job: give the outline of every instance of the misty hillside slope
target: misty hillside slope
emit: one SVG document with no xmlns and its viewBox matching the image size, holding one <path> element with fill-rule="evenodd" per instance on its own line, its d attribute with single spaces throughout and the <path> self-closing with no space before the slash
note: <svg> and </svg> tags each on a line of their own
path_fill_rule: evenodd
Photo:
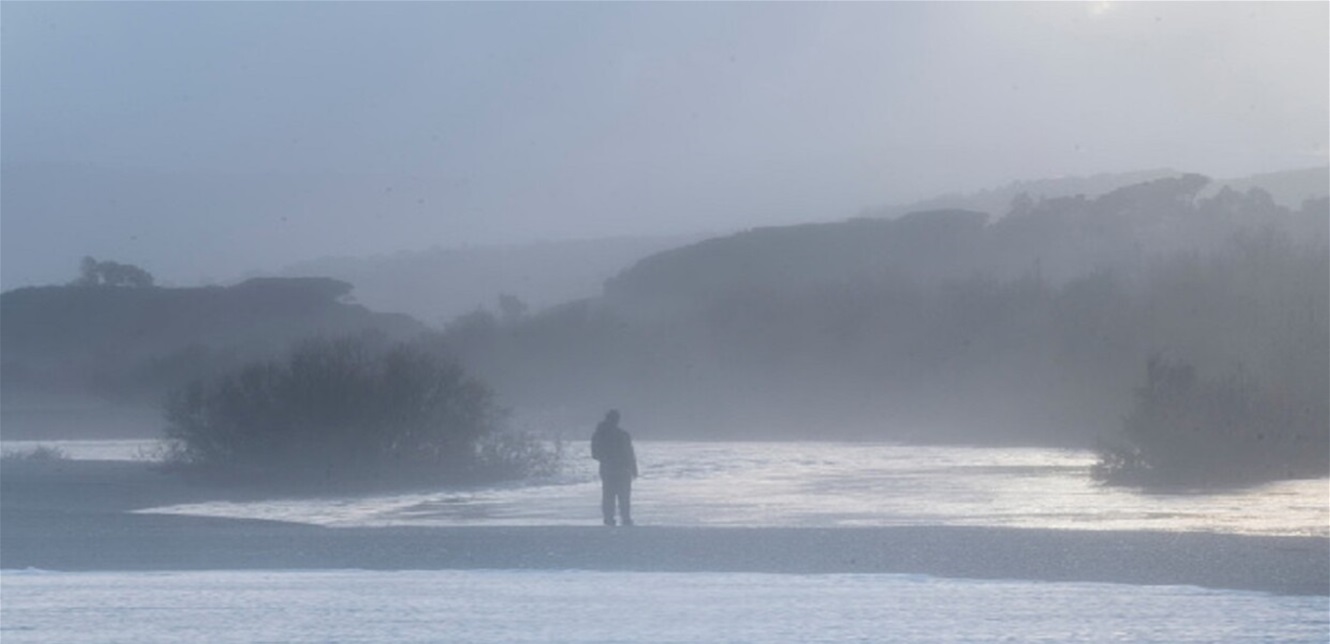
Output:
<svg viewBox="0 0 1330 644">
<path fill-rule="evenodd" d="M 1253 188 L 1258 188 L 1269 193 L 1277 203 L 1294 209 L 1307 199 L 1318 199 L 1330 195 L 1330 167 L 1319 167 L 1300 170 L 1267 173 L 1246 177 L 1218 181 L 1201 195 L 1208 196 L 1226 187 L 1239 192 L 1245 192 Z"/>
<path fill-rule="evenodd" d="M 668 252 L 697 243 L 726 256 L 730 245 L 722 239 L 696 235 L 629 237 L 544 242 L 522 245 L 439 248 L 368 257 L 330 257 L 294 263 L 278 272 L 285 276 L 314 275 L 329 277 L 355 284 L 355 300 L 373 310 L 408 314 L 430 325 L 440 325 L 481 308 L 491 308 L 500 295 L 511 295 L 536 310 L 602 294 L 605 283 L 643 259 L 659 264 L 658 252 L 684 261 L 705 260 L 692 271 L 715 276 L 702 254 Z M 784 272 L 794 280 L 821 279 L 807 271 L 811 263 L 839 262 L 825 271 L 834 278 L 862 270 L 876 271 L 886 264 L 939 277 L 955 277 L 992 266 L 969 264 L 954 257 L 928 259 L 944 250 L 947 235 L 961 236 L 1008 212 L 1014 199 L 1023 194 L 1036 201 L 1085 195 L 1090 199 L 1131 185 L 1183 175 L 1170 169 L 1025 181 L 975 193 L 945 195 L 906 206 L 891 206 L 871 210 L 853 225 L 819 224 L 772 228 L 754 232 L 765 240 L 742 239 L 745 245 L 757 247 L 743 271 L 770 275 Z M 1305 197 L 1330 194 L 1330 174 L 1322 168 L 1210 183 L 1202 194 L 1211 196 L 1229 184 L 1242 192 L 1255 186 L 1266 190 L 1281 204 L 1296 208 Z M 1029 268 L 1017 257 L 1001 270 L 1018 273 Z M 888 219 L 906 220 L 890 234 Z M 797 239 L 801 235 L 822 240 L 804 245 Z M 1079 259 L 1082 249 L 1066 249 L 1064 253 Z M 1045 270 L 1059 270 L 1052 258 Z M 1072 273 L 1082 272 L 1080 265 L 1067 268 Z"/>
<path fill-rule="evenodd" d="M 1225 187 L 1201 197 L 1211 182 L 1198 175 L 1181 175 L 1124 187 L 1095 198 L 1081 196 L 1019 201 L 999 219 L 963 209 L 916 213 L 904 217 L 757 229 L 677 248 L 644 259 L 606 284 L 606 294 L 516 319 L 473 316 L 449 326 L 447 334 L 472 369 L 491 381 L 515 408 L 538 417 L 591 417 L 617 406 L 647 435 L 728 438 L 855 438 L 1090 446 L 1121 433 L 1124 418 L 1168 414 L 1253 442 L 1276 436 L 1330 447 L 1325 390 L 1329 387 L 1330 201 L 1324 198 L 1285 208 L 1260 188 L 1242 192 Z M 1170 400 L 1140 397 L 1159 360 L 1195 377 L 1180 384 Z M 1197 411 L 1223 398 L 1251 400 L 1245 411 Z"/>
<path fill-rule="evenodd" d="M 1019 196 L 1025 195 L 1033 199 L 1052 199 L 1082 195 L 1091 199 L 1128 186 L 1166 178 L 1177 178 L 1185 173 L 1164 168 L 1152 170 L 1018 181 L 1002 186 L 966 193 L 951 193 L 908 204 L 884 206 L 866 211 L 865 216 L 880 218 L 892 218 L 914 212 L 951 209 L 975 210 L 997 216 L 1004 215 Z M 1304 200 L 1330 196 L 1330 168 L 1319 167 L 1261 174 L 1254 176 L 1215 180 L 1200 194 L 1210 197 L 1226 186 L 1241 193 L 1255 187 L 1269 192 L 1276 202 L 1286 207 L 1298 208 Z"/>
<path fill-rule="evenodd" d="M 1158 169 L 1118 173 L 1104 173 L 1088 176 L 1073 176 L 1017 181 L 1001 186 L 969 192 L 954 192 L 907 204 L 894 204 L 868 210 L 864 216 L 879 218 L 893 218 L 915 212 L 952 209 L 974 210 L 998 216 L 1006 213 L 1015 198 L 1021 195 L 1026 195 L 1034 199 L 1050 199 L 1083 195 L 1092 198 L 1128 186 L 1155 180 L 1180 176 L 1184 173 L 1162 167 Z"/>
<path fill-rule="evenodd" d="M 701 236 L 670 236 L 662 237 L 629 237 L 536 243 L 525 245 L 443 248 L 373 257 L 332 257 L 296 263 L 280 271 L 284 275 L 320 275 L 356 284 L 355 300 L 376 311 L 406 313 L 428 324 L 441 324 L 480 308 L 492 307 L 499 295 L 510 295 L 537 309 L 599 294 L 605 280 L 643 258 L 663 250 L 695 241 Z"/>
<path fill-rule="evenodd" d="M 543 242 L 521 245 L 451 247 L 364 257 L 328 257 L 294 263 L 276 272 L 283 276 L 319 275 L 354 283 L 356 301 L 376 311 L 405 313 L 431 325 L 439 325 L 481 308 L 492 308 L 500 294 L 514 296 L 535 310 L 601 294 L 605 282 L 647 257 L 702 241 L 719 246 L 704 234 L 649 237 L 626 237 Z M 858 230 L 826 229 L 827 237 L 864 235 L 881 240 L 882 219 L 896 219 L 927 211 L 975 211 L 997 217 L 1007 213 L 1013 200 L 1023 194 L 1037 200 L 1085 195 L 1090 199 L 1124 187 L 1158 179 L 1182 176 L 1181 172 L 1163 169 L 1025 181 L 973 193 L 945 195 L 908 205 L 888 206 L 865 211 L 867 221 Z M 1205 191 L 1212 194 L 1228 184 L 1243 192 L 1254 186 L 1270 191 L 1278 203 L 1296 208 L 1304 197 L 1330 194 L 1329 177 L 1323 168 L 1214 182 Z M 766 272 L 803 263 L 797 259 L 774 256 L 762 265 L 753 265 L 749 270 Z M 816 237 L 818 223 L 765 230 L 772 237 L 794 235 L 797 229 Z M 933 271 L 950 276 L 968 269 L 953 260 Z M 855 243 L 827 239 L 828 252 L 843 253 Z M 921 235 L 947 234 L 932 221 L 918 224 Z M 900 253 L 926 253 L 902 239 L 898 243 Z M 977 215 L 962 216 L 950 226 L 972 227 Z M 844 257 L 846 268 L 862 261 Z M 859 248 L 876 248 L 865 239 Z M 775 241 L 768 250 L 775 252 L 781 243 Z M 919 258 L 904 263 L 913 265 L 925 261 Z M 802 252 L 821 252 L 809 247 Z"/>
<path fill-rule="evenodd" d="M 1152 257 L 1178 252 L 1214 250 L 1239 230 L 1258 228 L 1279 220 L 1298 240 L 1325 240 L 1325 224 L 1299 208 L 1281 218 L 1281 209 L 1263 189 L 1240 193 L 1224 185 L 1215 190 L 1211 181 L 1198 175 L 1180 175 L 1123 187 L 1092 199 L 1081 195 L 1042 200 L 1018 199 L 1003 217 L 992 220 L 985 213 L 961 210 L 918 211 L 895 219 L 863 218 L 834 223 L 755 229 L 660 253 L 640 262 L 613 279 L 606 287 L 608 299 L 646 301 L 657 299 L 698 298 L 741 289 L 778 289 L 883 277 L 932 284 L 978 275 L 1000 281 L 1031 275 L 1060 284 L 1095 271 L 1136 270 Z M 1207 187 L 1210 197 L 1197 197 Z"/>
<path fill-rule="evenodd" d="M 0 338 L 5 404 L 14 404 L 31 392 L 48 392 L 138 398 L 154 402 L 162 392 L 195 377 L 251 359 L 285 352 L 293 342 L 312 337 L 370 332 L 392 337 L 410 337 L 423 331 L 423 326 L 408 316 L 376 313 L 341 301 L 351 290 L 351 284 L 323 278 L 283 279 L 253 279 L 231 287 L 182 288 L 83 286 L 27 287 L 0 294 Z"/>
<path fill-rule="evenodd" d="M 796 288 L 896 272 L 913 277 L 961 277 L 974 267 L 966 260 L 976 249 L 989 217 L 983 213 L 960 210 L 917 212 L 895 220 L 857 219 L 839 223 L 760 228 L 663 252 L 642 260 L 606 283 L 606 296 L 610 299 L 659 300 L 677 298 L 698 298 L 752 288 Z"/>
</svg>

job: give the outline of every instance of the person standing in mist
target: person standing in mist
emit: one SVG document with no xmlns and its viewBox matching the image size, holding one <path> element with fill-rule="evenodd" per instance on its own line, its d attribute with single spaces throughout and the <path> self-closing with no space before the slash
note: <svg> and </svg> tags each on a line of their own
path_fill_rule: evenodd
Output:
<svg viewBox="0 0 1330 644">
<path fill-rule="evenodd" d="M 631 481 L 639 475 L 631 436 L 619 426 L 619 411 L 610 410 L 596 428 L 591 441 L 592 457 L 599 462 L 599 473 L 602 483 L 602 511 L 605 525 L 614 527 L 616 501 L 622 525 L 632 527 L 631 510 Z"/>
</svg>

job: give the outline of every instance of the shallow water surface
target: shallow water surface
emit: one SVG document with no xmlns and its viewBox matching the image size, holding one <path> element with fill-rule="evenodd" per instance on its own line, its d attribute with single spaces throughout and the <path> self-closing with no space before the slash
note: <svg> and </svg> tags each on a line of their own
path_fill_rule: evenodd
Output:
<svg viewBox="0 0 1330 644">
<path fill-rule="evenodd" d="M 1330 536 L 1330 482 L 1325 479 L 1279 482 L 1241 490 L 1204 493 L 1148 494 L 1129 489 L 1101 486 L 1091 479 L 1092 451 L 1033 448 L 991 448 L 819 442 L 637 442 L 642 474 L 635 487 L 635 514 L 640 523 L 689 526 L 816 526 L 956 525 L 1061 529 L 1200 531 L 1243 534 Z M 599 486 L 586 441 L 566 442 L 567 468 L 559 478 L 532 483 L 344 498 L 199 503 L 153 509 L 149 512 L 281 520 L 329 526 L 442 525 L 581 525 L 598 523 Z M 51 443 L 75 458 L 134 458 L 150 452 L 151 444 L 140 441 L 72 441 Z"/>
</svg>

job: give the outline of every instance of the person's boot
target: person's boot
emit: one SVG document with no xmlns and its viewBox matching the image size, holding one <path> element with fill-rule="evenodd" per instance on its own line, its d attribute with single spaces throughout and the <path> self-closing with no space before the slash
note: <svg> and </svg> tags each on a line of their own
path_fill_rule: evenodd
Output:
<svg viewBox="0 0 1330 644">
<path fill-rule="evenodd" d="M 613 527 L 616 525 L 614 519 L 610 518 L 606 518 L 608 519 L 604 519 L 604 525 L 611 527 Z"/>
</svg>

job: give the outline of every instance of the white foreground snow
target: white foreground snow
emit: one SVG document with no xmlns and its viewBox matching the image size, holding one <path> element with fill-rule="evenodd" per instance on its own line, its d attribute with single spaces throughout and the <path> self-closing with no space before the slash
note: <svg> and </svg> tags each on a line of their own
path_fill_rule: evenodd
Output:
<svg viewBox="0 0 1330 644">
<path fill-rule="evenodd" d="M 1330 597 L 1293 597 L 1170 586 L 956 580 L 903 575 L 809 575 L 544 571 L 317 571 L 48 573 L 36 571 L 1 572 L 0 638 L 7 644 L 105 642 L 787 642 L 844 641 L 978 642 L 1001 641 L 1100 642 L 1325 642 L 1330 636 Z"/>
</svg>

